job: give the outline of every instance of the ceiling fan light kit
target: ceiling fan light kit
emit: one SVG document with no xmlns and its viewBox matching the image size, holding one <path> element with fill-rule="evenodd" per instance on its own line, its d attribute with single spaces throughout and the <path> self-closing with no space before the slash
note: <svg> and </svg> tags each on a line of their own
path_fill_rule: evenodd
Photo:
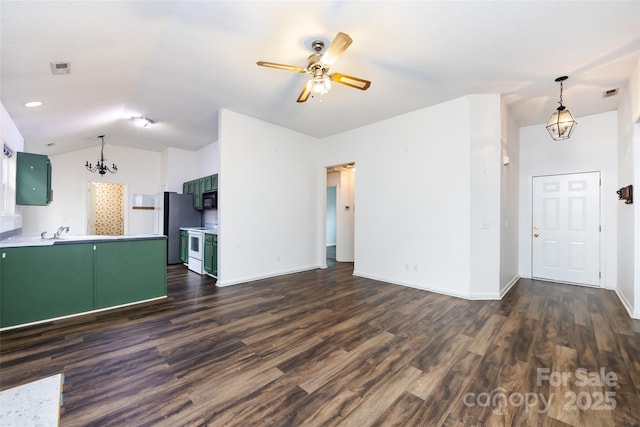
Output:
<svg viewBox="0 0 640 427">
<path fill-rule="evenodd" d="M 370 81 L 340 73 L 329 74 L 329 69 L 351 44 L 352 40 L 346 33 L 339 32 L 335 37 L 331 44 L 323 54 L 324 42 L 317 40 L 312 43 L 313 53 L 307 57 L 307 68 L 290 65 L 262 61 L 258 61 L 256 65 L 267 67 L 281 69 L 301 73 L 308 73 L 312 76 L 302 90 L 297 100 L 298 103 L 307 101 L 310 96 L 317 95 L 323 95 L 329 92 L 332 81 L 341 84 L 357 89 L 364 90 L 368 89 L 371 83 Z"/>
<path fill-rule="evenodd" d="M 326 76 L 315 78 L 309 80 L 308 85 L 310 86 L 311 92 L 315 94 L 322 95 L 328 93 L 331 87 L 331 80 Z"/>
<path fill-rule="evenodd" d="M 568 79 L 568 76 L 562 76 L 555 79 L 555 81 L 560 83 L 560 95 L 559 106 L 556 112 L 554 112 L 548 122 L 546 127 L 553 140 L 558 141 L 569 139 L 577 124 L 577 122 L 567 108 L 562 104 L 563 98 L 562 99 L 563 91 L 563 82 Z"/>
</svg>

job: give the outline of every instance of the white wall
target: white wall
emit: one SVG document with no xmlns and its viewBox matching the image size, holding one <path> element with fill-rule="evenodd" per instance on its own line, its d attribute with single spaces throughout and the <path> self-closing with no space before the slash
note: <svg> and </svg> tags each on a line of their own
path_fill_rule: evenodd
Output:
<svg viewBox="0 0 640 427">
<path fill-rule="evenodd" d="M 70 226 L 70 234 L 85 234 L 87 229 L 87 193 L 88 183 L 92 181 L 124 184 L 126 193 L 125 220 L 125 234 L 151 234 L 155 231 L 154 224 L 154 211 L 131 209 L 133 194 L 155 194 L 161 191 L 160 187 L 161 153 L 107 144 L 104 150 L 108 163 L 116 163 L 118 170 L 117 174 L 107 174 L 103 176 L 87 171 L 84 165 L 87 160 L 94 164 L 100 153 L 99 143 L 94 147 L 51 156 L 53 200 L 48 206 L 22 206 L 23 226 L 23 233 L 38 233 L 44 231 L 54 232 L 59 226 Z"/>
<path fill-rule="evenodd" d="M 638 59 L 635 69 L 630 78 L 627 86 L 620 91 L 620 100 L 618 112 L 618 182 L 620 187 L 633 184 L 636 195 L 634 204 L 626 205 L 621 201 L 617 202 L 618 236 L 618 286 L 616 291 L 629 313 L 636 318 L 640 318 L 640 250 L 636 250 L 640 244 L 640 210 L 635 206 L 639 203 L 640 185 L 640 151 L 637 146 L 640 142 L 640 80 L 640 59 Z"/>
<path fill-rule="evenodd" d="M 220 168 L 218 141 L 206 146 L 199 150 L 191 151 L 170 147 L 163 151 L 161 157 L 161 190 L 182 193 L 182 187 L 184 182 L 210 175 L 218 173 Z"/>
<path fill-rule="evenodd" d="M 10 161 L 11 163 L 10 169 L 4 171 L 3 162 L 0 160 L 0 236 L 3 233 L 10 233 L 21 228 L 20 206 L 15 207 L 15 165 L 16 153 L 20 151 L 24 151 L 24 139 L 18 129 L 13 120 L 0 102 L 0 145 L 7 144 L 14 153 Z M 6 178 L 10 187 L 6 194 L 2 183 L 6 173 Z M 5 210 L 5 203 L 7 206 Z"/>
<path fill-rule="evenodd" d="M 501 100 L 499 95 L 475 95 L 469 97 L 470 105 L 470 178 L 470 262 L 469 295 L 475 298 L 498 298 L 500 286 L 500 273 L 501 189 L 502 159 L 501 134 Z M 455 173 L 455 159 L 448 164 Z"/>
<path fill-rule="evenodd" d="M 195 167 L 198 174 L 195 178 L 206 176 L 219 173 L 220 168 L 219 149 L 219 145 L 217 141 L 200 149 L 195 151 L 196 158 Z"/>
<path fill-rule="evenodd" d="M 531 196 L 532 177 L 536 176 L 595 171 L 600 171 L 602 182 L 601 205 L 601 251 L 602 285 L 608 288 L 615 288 L 617 280 L 617 214 L 618 202 L 615 192 L 618 188 L 617 127 L 617 113 L 613 111 L 604 113 L 576 118 L 578 125 L 571 138 L 564 141 L 553 141 L 547 131 L 544 124 L 520 128 L 520 164 L 519 219 L 520 239 L 519 273 L 521 277 L 531 277 Z"/>
<path fill-rule="evenodd" d="M 323 199 L 326 194 L 326 171 L 315 167 L 318 154 L 318 139 L 223 109 L 219 113 L 219 130 L 220 168 L 219 191 L 221 195 L 219 202 L 219 272 L 218 285 L 225 286 L 265 277 L 321 267 L 325 256 L 323 219 L 325 206 Z"/>
<path fill-rule="evenodd" d="M 193 165 L 196 160 L 194 152 L 171 147 L 164 150 L 161 155 L 161 190 L 166 191 L 182 193 L 184 181 L 185 182 L 199 177 L 194 176 L 194 170 Z"/>
<path fill-rule="evenodd" d="M 518 210 L 519 196 L 518 192 L 519 180 L 519 125 L 509 110 L 503 104 L 502 115 L 502 155 L 507 157 L 507 165 L 503 164 L 501 168 L 501 178 L 500 189 L 501 193 L 500 254 L 500 292 L 502 296 L 518 279 L 518 245 L 519 241 L 518 216 Z"/>
<path fill-rule="evenodd" d="M 500 99 L 494 95 L 473 95 L 403 115 L 324 139 L 320 167 L 355 161 L 356 165 L 355 216 L 355 247 L 354 274 L 388 282 L 469 298 L 497 298 L 499 293 L 498 272 L 499 207 Z M 481 219 L 490 226 L 472 237 L 471 227 L 479 229 Z M 478 192 L 471 197 L 471 182 L 476 179 L 483 181 L 473 188 Z M 479 277 L 473 284 L 471 256 Z M 480 201 L 484 204 L 499 204 L 484 208 L 474 205 Z M 481 270 L 478 266 L 488 264 L 488 270 Z"/>
</svg>

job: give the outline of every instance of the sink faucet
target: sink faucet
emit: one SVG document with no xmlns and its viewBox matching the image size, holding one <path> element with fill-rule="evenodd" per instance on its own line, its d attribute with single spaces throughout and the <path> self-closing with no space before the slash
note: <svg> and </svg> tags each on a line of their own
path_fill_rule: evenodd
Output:
<svg viewBox="0 0 640 427">
<path fill-rule="evenodd" d="M 66 231 L 68 234 L 69 230 L 69 227 L 61 226 L 54 235 L 54 238 L 58 238 L 59 237 L 61 233 Z"/>
<path fill-rule="evenodd" d="M 41 239 L 45 239 L 45 234 L 46 236 L 47 231 L 43 231 L 41 234 Z"/>
</svg>

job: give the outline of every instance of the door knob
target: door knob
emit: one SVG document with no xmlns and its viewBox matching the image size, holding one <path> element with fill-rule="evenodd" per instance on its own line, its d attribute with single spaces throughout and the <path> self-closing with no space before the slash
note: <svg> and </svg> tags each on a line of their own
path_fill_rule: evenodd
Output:
<svg viewBox="0 0 640 427">
<path fill-rule="evenodd" d="M 539 235 L 540 234 L 536 233 L 535 232 L 534 237 L 538 238 L 536 237 L 539 237 Z"/>
</svg>

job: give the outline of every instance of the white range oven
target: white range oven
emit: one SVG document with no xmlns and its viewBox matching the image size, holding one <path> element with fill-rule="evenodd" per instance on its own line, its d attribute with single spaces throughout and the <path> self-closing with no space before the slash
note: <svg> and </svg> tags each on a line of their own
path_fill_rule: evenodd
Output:
<svg viewBox="0 0 640 427">
<path fill-rule="evenodd" d="M 188 268 L 193 271 L 199 274 L 203 274 L 204 272 L 203 258 L 204 246 L 204 231 L 190 230 L 188 231 L 189 237 L 189 247 L 188 254 L 189 258 L 188 263 Z"/>
</svg>

